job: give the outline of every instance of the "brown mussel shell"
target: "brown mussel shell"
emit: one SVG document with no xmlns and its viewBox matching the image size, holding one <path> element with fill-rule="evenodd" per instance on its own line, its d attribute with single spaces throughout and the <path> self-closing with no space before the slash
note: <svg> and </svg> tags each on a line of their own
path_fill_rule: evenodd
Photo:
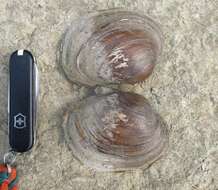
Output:
<svg viewBox="0 0 218 190">
<path fill-rule="evenodd" d="M 117 9 L 112 10 L 107 10 L 85 16 L 73 22 L 66 33 L 62 45 L 61 60 L 63 68 L 68 78 L 73 81 L 82 84 L 90 86 L 110 84 L 121 84 L 125 83 L 132 84 L 143 82 L 152 72 L 158 57 L 160 55 L 162 47 L 162 34 L 157 24 L 153 20 L 148 17 L 135 12 Z"/>
<path fill-rule="evenodd" d="M 161 156 L 163 151 L 167 147 L 168 141 L 168 137 L 165 123 L 158 114 L 154 112 L 146 99 L 140 95 L 124 92 L 114 92 L 104 95 L 94 95 L 89 97 L 80 103 L 77 108 L 67 113 L 64 125 L 65 136 L 72 151 L 75 157 L 85 165 L 99 171 L 117 171 L 130 170 L 136 168 L 145 168 L 147 167 Z"/>
</svg>

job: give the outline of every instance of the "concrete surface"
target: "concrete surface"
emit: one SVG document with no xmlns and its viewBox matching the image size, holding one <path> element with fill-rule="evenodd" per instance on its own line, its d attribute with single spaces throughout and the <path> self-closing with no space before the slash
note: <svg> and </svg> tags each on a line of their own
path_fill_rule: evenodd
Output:
<svg viewBox="0 0 218 190">
<path fill-rule="evenodd" d="M 8 56 L 14 49 L 25 48 L 32 50 L 37 58 L 41 77 L 40 111 L 37 143 L 32 152 L 18 157 L 17 162 L 20 178 L 20 190 L 51 190 L 55 189 L 70 190 L 142 190 L 218 190 L 218 184 L 218 58 L 218 0 L 200 0 L 196 1 L 184 0 L 134 0 L 36 0 L 0 0 L 0 121 L 1 129 L 6 129 L 7 123 L 7 92 Z M 65 142 L 61 125 L 64 112 L 68 103 L 77 101 L 85 96 L 86 88 L 70 84 L 65 78 L 57 60 L 58 45 L 63 33 L 72 20 L 90 11 L 115 7 L 126 7 L 130 9 L 139 9 L 161 23 L 165 38 L 165 43 L 163 55 L 152 76 L 141 86 L 127 87 L 130 91 L 134 90 L 148 98 L 153 106 L 162 116 L 168 124 L 170 133 L 170 147 L 166 156 L 146 170 L 120 173 L 97 173 L 86 168 L 73 158 Z M 2 153 L 5 141 L 1 130 L 0 135 L 0 144 Z"/>
</svg>

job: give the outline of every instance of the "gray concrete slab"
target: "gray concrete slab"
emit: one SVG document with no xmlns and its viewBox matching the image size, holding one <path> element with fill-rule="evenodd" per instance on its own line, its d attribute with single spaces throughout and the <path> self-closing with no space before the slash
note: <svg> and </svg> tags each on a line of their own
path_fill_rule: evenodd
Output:
<svg viewBox="0 0 218 190">
<path fill-rule="evenodd" d="M 3 154 L 5 147 L 5 136 L 2 131 L 7 127 L 7 93 L 8 55 L 16 49 L 23 48 L 29 49 L 36 55 L 41 78 L 39 124 L 36 145 L 32 152 L 18 157 L 17 161 L 20 177 L 20 190 L 46 190 L 50 189 L 75 190 L 139 190 L 143 189 L 154 190 L 218 190 L 218 184 L 218 62 L 218 0 L 201 0 L 197 1 L 179 0 L 138 0 L 134 1 L 128 0 L 16 0 L 0 0 L 0 128 L 0 153 Z M 66 105 L 72 102 L 76 102 L 84 96 L 86 89 L 68 82 L 61 71 L 58 61 L 57 56 L 59 42 L 65 30 L 72 20 L 91 11 L 115 7 L 125 7 L 132 10 L 138 9 L 153 18 L 161 24 L 164 34 L 165 42 L 163 55 L 152 76 L 141 86 L 122 87 L 127 90 L 137 92 L 149 99 L 152 105 L 162 116 L 168 124 L 170 133 L 170 145 L 167 155 L 146 170 L 120 173 L 100 173 L 89 170 L 75 160 L 64 141 L 63 132 L 61 126 Z"/>
</svg>

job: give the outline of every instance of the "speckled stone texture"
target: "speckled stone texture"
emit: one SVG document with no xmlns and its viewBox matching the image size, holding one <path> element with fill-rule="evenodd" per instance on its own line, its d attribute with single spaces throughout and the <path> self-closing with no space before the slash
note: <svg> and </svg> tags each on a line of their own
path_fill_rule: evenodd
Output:
<svg viewBox="0 0 218 190">
<path fill-rule="evenodd" d="M 184 0 L 113 0 L 8 0 L 0 0 L 0 128 L 0 150 L 1 156 L 6 149 L 7 117 L 7 93 L 8 59 L 11 52 L 20 48 L 26 48 L 31 50 L 37 58 L 41 81 L 40 92 L 40 101 L 39 122 L 36 145 L 31 152 L 18 157 L 17 162 L 20 178 L 20 190 L 52 190 L 56 189 L 67 190 L 178 190 L 218 190 L 218 184 L 218 57 L 218 0 L 200 0 L 196 1 Z M 73 20 L 90 11 L 116 7 L 125 7 L 131 10 L 138 9 L 153 18 L 162 25 L 165 41 L 163 55 L 152 76 L 143 84 L 135 86 L 124 86 L 123 90 L 134 91 L 148 98 L 153 107 L 168 123 L 170 135 L 170 142 L 168 153 L 160 160 L 154 164 L 147 170 L 118 173 L 97 173 L 86 168 L 74 159 L 64 140 L 62 126 L 63 116 L 67 106 L 78 101 L 86 96 L 86 88 L 71 84 L 65 77 L 58 62 L 58 49 L 63 33 Z"/>
</svg>

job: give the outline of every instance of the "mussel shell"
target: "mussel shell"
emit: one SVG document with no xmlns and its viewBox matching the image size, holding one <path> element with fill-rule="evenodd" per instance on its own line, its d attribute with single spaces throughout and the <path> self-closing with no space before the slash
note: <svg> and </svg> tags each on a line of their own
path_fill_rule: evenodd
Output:
<svg viewBox="0 0 218 190">
<path fill-rule="evenodd" d="M 137 94 L 120 92 L 114 92 L 109 94 L 90 96 L 78 105 L 78 107 L 73 110 L 68 112 L 64 126 L 65 135 L 68 143 L 75 157 L 87 166 L 99 171 L 117 171 L 130 170 L 136 168 L 145 168 L 147 167 L 161 156 L 168 144 L 168 137 L 165 123 L 163 121 L 159 115 L 153 111 L 147 100 L 143 97 Z"/>
<path fill-rule="evenodd" d="M 116 9 L 114 10 L 107 10 L 85 16 L 73 22 L 66 33 L 62 45 L 61 60 L 64 71 L 69 79 L 75 82 L 90 86 L 110 84 L 116 84 L 127 83 L 134 84 L 144 81 L 152 72 L 157 59 L 161 52 L 162 46 L 162 34 L 159 27 L 153 20 L 148 17 L 135 12 Z"/>
</svg>

